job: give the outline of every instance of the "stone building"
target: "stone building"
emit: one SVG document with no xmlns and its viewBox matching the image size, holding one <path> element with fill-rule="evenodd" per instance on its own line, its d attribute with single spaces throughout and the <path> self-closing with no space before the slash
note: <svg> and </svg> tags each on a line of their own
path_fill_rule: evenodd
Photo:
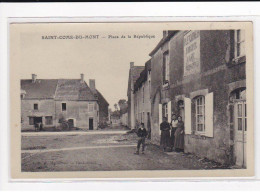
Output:
<svg viewBox="0 0 260 194">
<path fill-rule="evenodd" d="M 84 75 L 81 73 L 81 79 L 37 79 L 37 75 L 33 74 L 31 79 L 21 80 L 21 123 L 22 129 L 30 129 L 34 128 L 34 124 L 41 122 L 45 128 L 51 128 L 58 127 L 63 120 L 68 121 L 71 126 L 86 129 L 97 129 L 99 120 L 99 99 L 97 94 L 96 96 L 84 80 Z"/>
<path fill-rule="evenodd" d="M 107 125 L 108 121 L 108 116 L 109 118 L 108 111 L 109 104 L 101 93 L 97 90 L 95 85 L 95 81 L 94 79 L 90 79 L 89 82 L 89 86 L 94 95 L 97 99 L 99 110 L 98 114 L 99 118 L 99 126 L 101 126 L 103 127 Z"/>
<path fill-rule="evenodd" d="M 146 62 L 144 70 L 140 73 L 139 77 L 136 81 L 134 85 L 134 101 L 135 107 L 134 105 L 135 112 L 135 116 L 136 124 L 137 122 L 140 126 L 140 123 L 144 123 L 145 127 L 150 129 L 151 123 L 150 124 L 151 116 L 151 103 L 150 99 L 151 81 L 151 60 L 150 60 Z"/>
<path fill-rule="evenodd" d="M 128 82 L 127 97 L 128 95 L 128 126 L 130 129 L 134 129 L 135 127 L 135 117 L 134 106 L 135 108 L 134 101 L 134 85 L 136 81 L 139 77 L 141 72 L 143 71 L 145 67 L 143 66 L 134 66 L 134 62 L 130 62 L 130 66 Z"/>
<path fill-rule="evenodd" d="M 173 113 L 181 115 L 185 124 L 185 152 L 195 154 L 203 158 L 207 158 L 222 163 L 232 163 L 241 166 L 246 166 L 246 133 L 247 129 L 246 100 L 246 80 L 245 67 L 246 63 L 245 48 L 245 38 L 243 30 L 218 30 L 204 31 L 165 31 L 162 39 L 150 54 L 151 58 L 151 93 L 152 137 L 153 142 L 159 143 L 160 132 L 159 127 L 163 116 L 167 117 L 169 122 Z"/>
</svg>

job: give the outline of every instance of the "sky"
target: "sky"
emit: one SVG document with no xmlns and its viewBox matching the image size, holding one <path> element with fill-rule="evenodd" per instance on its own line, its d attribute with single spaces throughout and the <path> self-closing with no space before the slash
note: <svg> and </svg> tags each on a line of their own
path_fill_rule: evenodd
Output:
<svg viewBox="0 0 260 194">
<path fill-rule="evenodd" d="M 85 80 L 88 84 L 89 79 L 95 79 L 96 87 L 103 95 L 110 104 L 110 108 L 114 109 L 114 104 L 121 99 L 127 99 L 128 76 L 129 74 L 130 62 L 134 62 L 138 66 L 144 65 L 146 61 L 150 59 L 149 53 L 154 49 L 162 37 L 162 30 L 149 30 L 140 24 L 136 26 L 126 25 L 114 25 L 102 24 L 98 25 L 92 24 L 77 24 L 73 25 L 65 24 L 45 24 L 29 25 L 16 27 L 19 31 L 20 41 L 20 71 L 21 79 L 31 79 L 31 73 L 37 74 L 37 79 L 57 79 L 62 78 L 75 79 L 79 79 L 82 72 Z M 141 38 L 143 39 L 134 38 L 134 35 L 146 35 L 153 36 L 153 38 Z M 80 35 L 84 37 L 83 39 L 75 39 L 75 37 Z M 50 36 L 56 36 L 56 39 L 50 39 Z M 99 38 L 90 39 L 91 35 Z M 69 36 L 73 36 L 73 39 L 67 39 Z M 132 38 L 127 38 L 129 34 Z M 65 37 L 65 39 L 59 39 Z"/>
</svg>

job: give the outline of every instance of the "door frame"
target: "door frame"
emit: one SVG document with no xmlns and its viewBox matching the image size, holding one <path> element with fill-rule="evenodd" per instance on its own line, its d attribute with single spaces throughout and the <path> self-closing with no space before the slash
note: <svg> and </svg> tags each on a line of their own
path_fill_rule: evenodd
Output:
<svg viewBox="0 0 260 194">
<path fill-rule="evenodd" d="M 246 158 L 247 160 L 246 154 L 247 138 L 246 140 L 247 134 L 246 129 L 247 127 L 245 121 L 246 118 L 248 118 L 244 115 L 246 115 L 245 105 L 246 107 L 246 100 L 240 99 L 236 100 L 234 100 L 234 136 L 234 145 L 236 148 L 236 142 L 238 142 L 236 138 L 237 136 L 241 136 L 242 138 L 242 167 L 246 167 Z M 242 120 L 242 131 L 238 130 L 238 118 L 241 118 Z M 238 117 L 238 105 L 242 105 L 241 112 L 242 113 L 240 117 Z M 234 149 L 234 153 L 232 153 L 236 156 L 236 149 Z M 237 158 L 236 157 L 236 163 L 237 162 Z"/>
<path fill-rule="evenodd" d="M 94 130 L 94 118 L 93 117 L 89 117 L 89 130 Z M 90 129 L 90 120 L 92 120 L 92 129 Z"/>
</svg>

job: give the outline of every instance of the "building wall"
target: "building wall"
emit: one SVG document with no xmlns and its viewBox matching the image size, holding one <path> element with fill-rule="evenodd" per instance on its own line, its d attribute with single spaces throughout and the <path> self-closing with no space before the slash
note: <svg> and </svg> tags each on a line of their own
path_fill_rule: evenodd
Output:
<svg viewBox="0 0 260 194">
<path fill-rule="evenodd" d="M 128 127 L 128 113 L 127 112 L 121 115 L 121 124 L 124 126 Z"/>
<path fill-rule="evenodd" d="M 135 119 L 138 124 L 142 123 L 142 121 L 147 129 L 148 125 L 148 112 L 150 116 L 151 114 L 151 108 L 150 91 L 149 86 L 150 74 L 148 74 L 148 78 L 147 81 L 143 82 L 139 89 L 137 91 L 136 90 L 134 95 L 135 97 Z M 144 93 L 144 98 L 143 96 Z"/>
<path fill-rule="evenodd" d="M 159 116 L 158 111 L 159 107 L 158 102 L 163 103 L 171 102 L 171 106 L 172 112 L 179 114 L 179 110 L 177 104 L 178 100 L 184 100 L 185 97 L 191 99 L 191 127 L 192 133 L 185 135 L 185 152 L 193 153 L 201 157 L 205 157 L 222 163 L 228 162 L 230 158 L 230 131 L 228 117 L 229 113 L 228 108 L 228 101 L 230 93 L 228 86 L 229 83 L 245 79 L 245 62 L 234 66 L 230 66 L 230 62 L 232 61 L 232 57 L 230 48 L 232 47 L 232 31 L 225 30 L 227 31 L 200 31 L 200 73 L 193 74 L 184 77 L 184 31 L 180 32 L 168 42 L 169 53 L 170 79 L 169 88 L 163 88 L 161 83 L 162 77 L 161 71 L 163 60 L 162 62 L 164 48 L 166 44 L 152 56 L 152 93 L 151 97 L 153 100 L 152 107 L 153 113 L 152 136 L 152 140 L 158 142 L 158 136 Z M 193 99 L 196 95 L 204 95 L 213 92 L 213 137 L 210 137 L 196 133 L 195 128 L 195 107 Z M 157 99 L 161 96 L 160 100 Z"/>
<path fill-rule="evenodd" d="M 21 102 L 21 124 L 22 130 L 25 129 L 33 129 L 34 127 L 34 125 L 30 125 L 29 122 L 29 117 L 32 116 L 43 116 L 43 123 L 44 127 L 51 127 L 55 126 L 55 108 L 54 104 L 55 104 L 53 99 L 34 100 L 26 99 L 22 99 Z M 45 116 L 52 116 L 53 118 L 53 125 L 45 125 Z M 38 105 L 38 110 L 34 110 L 34 104 L 37 103 Z"/>
<path fill-rule="evenodd" d="M 98 105 L 96 101 L 91 101 L 91 103 L 94 103 L 94 111 L 90 112 L 89 107 L 89 105 L 90 101 L 55 101 L 56 117 L 56 123 L 59 123 L 59 119 L 63 118 L 67 120 L 68 119 L 75 119 L 74 121 L 74 125 L 79 128 L 88 129 L 89 129 L 89 118 L 93 118 L 94 124 L 94 129 L 97 129 L 98 125 Z M 62 111 L 62 103 L 66 103 L 66 111 Z"/>
<path fill-rule="evenodd" d="M 108 106 L 110 106 L 106 103 L 101 101 L 102 102 L 97 103 L 99 104 L 99 122 L 100 124 L 104 124 L 107 123 L 108 119 Z"/>
<path fill-rule="evenodd" d="M 163 59 L 162 55 L 163 53 L 161 49 L 160 49 L 152 56 L 151 61 L 151 109 L 151 139 L 154 143 L 158 144 L 160 143 L 160 139 L 159 120 L 159 105 L 161 102 L 161 96 L 162 76 L 162 67 Z"/>
</svg>

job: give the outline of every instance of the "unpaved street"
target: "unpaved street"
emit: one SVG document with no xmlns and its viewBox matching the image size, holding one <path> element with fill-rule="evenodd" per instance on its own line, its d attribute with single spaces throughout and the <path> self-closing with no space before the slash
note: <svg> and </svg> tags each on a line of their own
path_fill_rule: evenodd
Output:
<svg viewBox="0 0 260 194">
<path fill-rule="evenodd" d="M 106 131 L 72 132 L 66 132 L 48 133 L 44 132 L 36 133 L 23 133 L 22 138 L 22 171 L 94 171 L 137 170 L 173 170 L 196 169 L 213 169 L 222 167 L 215 163 L 203 160 L 191 155 L 176 152 L 164 153 L 158 146 L 151 144 L 148 140 L 145 155 L 134 155 L 136 148 L 136 143 L 137 139 L 136 134 L 126 134 L 126 130 L 121 130 Z"/>
</svg>

